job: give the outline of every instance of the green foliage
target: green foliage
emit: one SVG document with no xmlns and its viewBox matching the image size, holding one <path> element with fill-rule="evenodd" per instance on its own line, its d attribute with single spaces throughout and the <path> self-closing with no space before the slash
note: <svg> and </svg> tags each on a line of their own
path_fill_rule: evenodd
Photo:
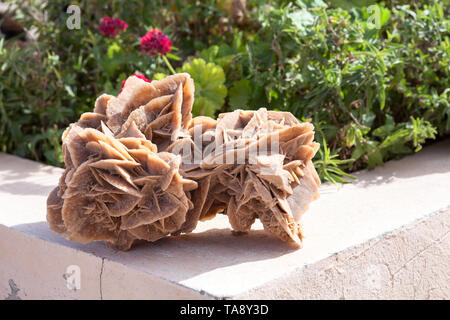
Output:
<svg viewBox="0 0 450 320">
<path fill-rule="evenodd" d="M 324 139 L 318 153 L 318 157 L 314 164 L 319 176 L 322 181 L 325 180 L 329 181 L 333 183 L 347 183 L 350 181 L 343 179 L 346 178 L 354 179 L 357 178 L 343 171 L 340 166 L 349 164 L 354 161 L 353 159 L 341 160 L 338 159 L 339 155 L 335 153 L 331 155 L 331 152 L 327 145 Z"/>
<path fill-rule="evenodd" d="M 66 26 L 68 15 L 65 11 L 66 1 L 56 0 L 54 1 L 28 1 L 16 13 L 16 18 L 27 28 L 36 27 L 39 34 L 39 41 L 24 44 L 14 39 L 6 41 L 0 36 L 0 151 L 12 153 L 54 165 L 62 166 L 60 137 L 65 127 L 76 120 L 83 112 L 92 111 L 96 97 L 102 93 L 117 94 L 123 81 L 128 75 L 139 72 L 150 78 L 156 72 L 168 72 L 162 59 L 140 53 L 138 40 L 154 22 L 161 21 L 161 15 L 156 13 L 156 4 L 139 1 L 79 1 L 82 12 L 80 29 L 69 30 Z M 130 26 L 127 31 L 114 39 L 105 38 L 98 32 L 97 25 L 103 16 L 119 17 L 127 21 Z M 36 12 L 47 12 L 47 19 L 35 20 Z M 120 9 L 126 4 L 127 10 Z"/>
<path fill-rule="evenodd" d="M 40 55 L 33 46 L 24 49 L 14 46 L 7 48 L 4 40 L 0 38 L 0 68 L 1 72 L 0 99 L 0 152 L 12 152 L 20 156 L 41 160 L 43 155 L 48 163 L 58 165 L 62 162 L 60 139 L 62 128 L 58 127 L 58 123 L 70 123 L 66 119 L 74 118 L 77 107 L 66 104 L 65 97 L 74 95 L 71 87 L 75 79 L 61 70 L 59 57 L 50 51 Z"/>
<path fill-rule="evenodd" d="M 55 165 L 61 165 L 60 138 L 63 129 L 83 112 L 92 110 L 95 99 L 101 93 L 117 94 L 122 81 L 130 74 L 140 72 L 150 79 L 158 79 L 169 73 L 163 59 L 140 53 L 138 39 L 150 28 L 160 28 L 171 37 L 176 52 L 168 56 L 176 70 L 190 73 L 195 80 L 196 92 L 194 113 L 213 116 L 220 112 L 241 108 L 254 109 L 261 107 L 291 112 L 303 121 L 312 121 L 316 128 L 316 141 L 323 141 L 315 160 L 320 178 L 334 182 L 342 182 L 346 172 L 382 165 L 385 161 L 418 151 L 427 140 L 450 133 L 450 71 L 449 2 L 422 0 L 386 0 L 381 3 L 369 0 L 318 0 L 276 1 L 248 0 L 243 20 L 239 23 L 233 21 L 233 9 L 229 0 L 185 1 L 180 0 L 158 1 L 120 0 L 78 1 L 82 11 L 82 27 L 78 30 L 67 30 L 66 25 L 65 0 L 46 1 L 31 1 L 17 12 L 18 19 L 27 27 L 35 26 L 40 34 L 39 41 L 23 46 L 17 45 L 17 40 L 0 41 L 0 151 L 13 153 Z M 103 16 L 119 17 L 129 24 L 128 30 L 115 39 L 103 38 L 95 28 Z M 44 22 L 35 20 L 30 13 L 47 11 L 48 20 Z M 380 16 L 374 19 L 373 12 L 379 12 Z"/>
<path fill-rule="evenodd" d="M 196 116 L 202 115 L 207 116 L 214 117 L 218 110 L 223 106 L 228 89 L 224 84 L 225 80 L 225 73 L 221 67 L 211 62 L 206 62 L 200 57 L 189 62 L 186 62 L 182 67 L 177 68 L 177 72 L 188 72 L 194 81 L 195 87 L 195 98 L 192 113 Z M 160 80 L 169 75 L 162 73 L 158 73 L 153 76 L 153 80 Z"/>
<path fill-rule="evenodd" d="M 195 98 L 193 108 L 193 113 L 196 115 L 214 116 L 216 112 L 221 108 L 224 103 L 224 100 L 227 94 L 227 89 L 224 84 L 225 80 L 225 75 L 223 69 L 211 62 L 207 63 L 203 59 L 199 58 L 186 63 L 180 68 L 179 67 L 178 72 L 184 72 L 189 73 L 194 80 L 195 86 Z"/>
<path fill-rule="evenodd" d="M 330 150 L 323 146 L 316 157 L 316 165 L 334 167 L 333 162 L 338 168 L 352 171 L 381 165 L 387 160 L 400 157 L 420 149 L 426 139 L 435 139 L 437 134 L 444 135 L 449 133 L 449 69 L 449 20 L 444 17 L 449 8 L 440 3 L 423 4 L 419 6 L 408 6 L 399 1 L 388 2 L 388 6 L 379 5 L 369 8 L 364 5 L 374 5 L 375 1 L 366 1 L 348 11 L 339 8 L 327 7 L 317 1 L 298 1 L 279 5 L 265 6 L 255 5 L 252 18 L 258 21 L 260 26 L 257 31 L 238 34 L 240 47 L 236 48 L 229 45 L 233 52 L 232 68 L 227 70 L 227 83 L 231 88 L 229 94 L 229 108 L 237 108 L 239 104 L 253 107 L 264 105 L 270 108 L 291 111 L 301 120 L 311 118 L 316 127 L 321 127 L 321 133 Z M 339 181 L 320 169 L 322 179 Z M 375 11 L 380 13 L 378 21 L 370 21 Z M 245 81 L 245 89 L 238 90 L 240 81 Z M 379 23 L 380 29 L 372 28 L 375 22 Z M 222 59 L 221 54 L 216 54 L 214 59 Z M 340 7 L 337 2 L 332 1 L 333 7 Z M 335 162 L 338 158 L 349 162 Z"/>
<path fill-rule="evenodd" d="M 250 83 L 247 79 L 240 79 L 242 80 L 235 81 L 229 91 L 229 103 L 230 107 L 234 109 L 238 108 L 245 109 L 251 94 L 251 90 Z"/>
</svg>

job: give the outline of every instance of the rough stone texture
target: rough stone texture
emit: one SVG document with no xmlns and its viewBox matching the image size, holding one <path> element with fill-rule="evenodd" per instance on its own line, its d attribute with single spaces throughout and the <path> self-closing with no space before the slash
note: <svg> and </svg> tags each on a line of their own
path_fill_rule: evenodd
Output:
<svg viewBox="0 0 450 320">
<path fill-rule="evenodd" d="M 99 243 L 84 245 L 68 241 L 50 231 L 45 221 L 46 196 L 57 182 L 62 170 L 0 153 L 0 290 L 0 299 L 51 298 L 194 298 L 296 298 L 347 298 L 415 298 L 450 299 L 449 237 L 450 139 L 425 148 L 423 151 L 399 161 L 393 161 L 372 171 L 358 173 L 358 181 L 352 184 L 335 186 L 326 184 L 320 188 L 321 197 L 311 205 L 310 210 L 303 220 L 304 247 L 299 250 L 264 233 L 262 224 L 255 224 L 250 234 L 235 237 L 227 226 L 227 216 L 221 216 L 209 221 L 200 223 L 194 233 L 163 239 L 157 243 L 140 245 L 130 252 L 117 252 Z M 81 269 L 81 290 L 68 290 L 63 276 L 68 265 L 78 265 Z"/>
<path fill-rule="evenodd" d="M 308 267 L 271 282 L 260 288 L 253 289 L 235 298 L 241 299 L 388 299 L 450 299 L 450 239 L 449 235 L 450 221 L 450 208 L 431 215 L 419 221 L 350 249 L 345 250 Z"/>
<path fill-rule="evenodd" d="M 302 123 L 289 112 L 267 111 L 264 107 L 256 111 L 242 110 L 219 114 L 218 120 L 202 116 L 192 119 L 191 109 L 194 99 L 194 84 L 188 73 L 178 73 L 157 81 L 148 82 L 138 77 L 130 76 L 117 97 L 104 94 L 97 98 L 93 112 L 83 113 L 78 121 L 69 125 L 62 135 L 62 151 L 65 167 L 58 186 L 50 193 L 47 202 L 47 220 L 51 229 L 70 240 L 85 243 L 103 241 L 113 248 L 126 251 L 135 243 L 145 241 L 154 242 L 166 236 L 192 232 L 199 221 L 209 220 L 221 212 L 227 215 L 234 231 L 247 232 L 257 218 L 261 221 L 266 231 L 284 240 L 301 246 L 302 232 L 298 223 L 312 201 L 318 198 L 320 180 L 311 160 L 321 145 L 314 142 L 314 126 L 307 122 Z"/>
<path fill-rule="evenodd" d="M 62 151 L 66 170 L 61 177 L 59 185 L 51 192 L 48 198 L 47 220 L 52 230 L 73 241 L 84 243 L 95 241 L 104 241 L 115 249 L 128 250 L 136 240 L 155 241 L 181 229 L 189 210 L 193 208 L 188 191 L 197 188 L 197 182 L 182 178 L 179 172 L 181 158 L 165 151 L 170 142 L 187 130 L 191 117 L 191 110 L 194 94 L 194 82 L 187 73 L 167 76 L 164 80 L 149 82 L 130 75 L 118 97 L 103 94 L 96 100 L 94 112 L 83 113 L 78 121 L 69 125 L 62 135 Z"/>
</svg>

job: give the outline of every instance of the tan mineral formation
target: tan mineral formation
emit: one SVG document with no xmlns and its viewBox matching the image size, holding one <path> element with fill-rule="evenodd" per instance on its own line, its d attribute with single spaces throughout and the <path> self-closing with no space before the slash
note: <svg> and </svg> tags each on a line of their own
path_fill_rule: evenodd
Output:
<svg viewBox="0 0 450 320">
<path fill-rule="evenodd" d="M 166 236 L 192 232 L 199 221 L 212 218 L 218 213 L 226 213 L 234 230 L 244 232 L 249 230 L 256 219 L 260 219 L 266 231 L 284 240 L 301 245 L 302 236 L 299 224 L 300 217 L 308 208 L 310 202 L 317 198 L 320 181 L 311 161 L 319 146 L 314 140 L 313 124 L 301 123 L 290 113 L 271 111 L 262 108 L 256 111 L 236 111 L 219 115 L 217 120 L 201 116 L 192 119 L 191 110 L 194 99 L 194 83 L 188 74 L 182 73 L 149 83 L 135 77 L 129 77 L 118 97 L 103 95 L 97 99 L 93 113 L 84 113 L 78 122 L 70 125 L 63 134 L 63 152 L 66 169 L 60 179 L 59 186 L 52 191 L 47 200 L 47 219 L 52 229 L 70 240 L 82 242 L 101 241 L 121 250 L 127 250 L 138 240 L 155 241 Z"/>
</svg>

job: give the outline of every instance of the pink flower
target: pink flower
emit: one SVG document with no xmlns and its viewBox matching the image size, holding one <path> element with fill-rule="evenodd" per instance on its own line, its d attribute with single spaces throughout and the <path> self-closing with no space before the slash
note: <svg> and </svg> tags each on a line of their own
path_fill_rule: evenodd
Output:
<svg viewBox="0 0 450 320">
<path fill-rule="evenodd" d="M 106 17 L 102 18 L 98 27 L 102 35 L 106 37 L 113 38 L 117 36 L 119 30 L 120 31 L 124 31 L 128 28 L 128 24 L 124 21 L 117 18 Z"/>
<path fill-rule="evenodd" d="M 142 37 L 140 38 L 141 48 L 141 52 L 149 54 L 153 56 L 157 54 L 165 55 L 169 52 L 171 52 L 172 43 L 167 35 L 162 32 L 161 30 L 157 29 L 153 29 L 148 32 Z"/>
<path fill-rule="evenodd" d="M 152 81 L 148 79 L 143 75 L 141 74 L 134 74 L 130 76 L 134 76 L 145 81 L 146 82 L 150 83 Z M 123 80 L 122 83 L 121 88 L 119 92 L 119 94 L 122 90 L 125 84 L 126 80 Z"/>
</svg>

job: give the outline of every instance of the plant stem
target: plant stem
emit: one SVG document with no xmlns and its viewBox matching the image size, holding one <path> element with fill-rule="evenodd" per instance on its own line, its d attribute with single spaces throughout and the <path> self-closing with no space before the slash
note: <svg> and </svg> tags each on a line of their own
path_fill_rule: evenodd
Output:
<svg viewBox="0 0 450 320">
<path fill-rule="evenodd" d="M 173 74 L 177 73 L 174 71 L 176 70 L 174 70 L 166 56 L 162 55 L 162 57 L 167 66 L 172 73 Z"/>
</svg>

